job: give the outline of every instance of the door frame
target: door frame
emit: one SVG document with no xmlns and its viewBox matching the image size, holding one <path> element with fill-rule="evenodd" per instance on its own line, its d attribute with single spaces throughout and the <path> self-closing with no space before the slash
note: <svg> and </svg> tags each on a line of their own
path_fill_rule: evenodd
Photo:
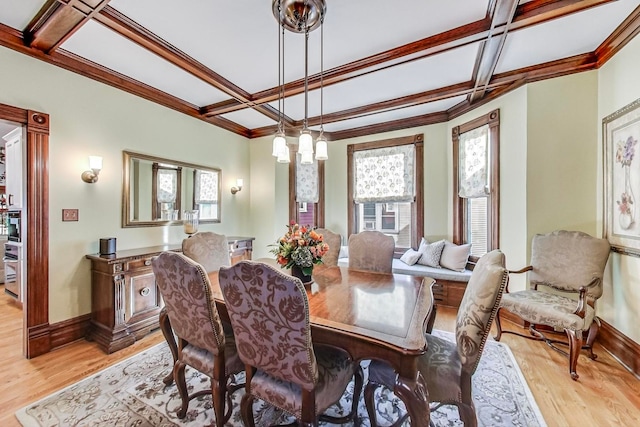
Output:
<svg viewBox="0 0 640 427">
<path fill-rule="evenodd" d="M 26 145 L 25 177 L 26 181 L 26 220 L 27 228 L 25 261 L 26 259 L 26 287 L 23 298 L 23 353 L 28 359 L 51 351 L 51 334 L 49 322 L 49 213 L 49 140 L 50 122 L 49 115 L 41 112 L 0 104 L 0 118 L 20 124 L 23 128 L 23 140 Z"/>
</svg>

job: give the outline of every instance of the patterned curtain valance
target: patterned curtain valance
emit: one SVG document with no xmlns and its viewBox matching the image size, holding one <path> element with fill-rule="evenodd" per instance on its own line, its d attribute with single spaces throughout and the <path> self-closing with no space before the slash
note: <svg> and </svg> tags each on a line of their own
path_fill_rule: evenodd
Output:
<svg viewBox="0 0 640 427">
<path fill-rule="evenodd" d="M 355 203 L 372 202 L 380 203 L 401 202 L 413 202 L 415 198 L 415 144 L 409 144 L 390 147 L 358 151 L 354 152 L 354 195 L 353 199 Z"/>
<path fill-rule="evenodd" d="M 296 171 L 296 202 L 301 203 L 317 203 L 319 199 L 318 170 L 318 161 L 314 159 L 313 164 L 301 164 L 301 154 L 297 153 L 295 157 L 296 161 L 295 169 Z"/>
<path fill-rule="evenodd" d="M 488 170 L 489 128 L 488 124 L 459 135 L 459 166 L 458 193 L 460 198 L 468 198 L 487 197 L 489 193 Z"/>
<path fill-rule="evenodd" d="M 219 173 L 201 170 L 195 170 L 194 201 L 197 204 L 215 204 L 218 200 L 218 174 Z"/>
<path fill-rule="evenodd" d="M 177 191 L 177 170 L 173 169 L 159 169 L 157 173 L 157 203 L 173 203 L 176 201 Z"/>
</svg>

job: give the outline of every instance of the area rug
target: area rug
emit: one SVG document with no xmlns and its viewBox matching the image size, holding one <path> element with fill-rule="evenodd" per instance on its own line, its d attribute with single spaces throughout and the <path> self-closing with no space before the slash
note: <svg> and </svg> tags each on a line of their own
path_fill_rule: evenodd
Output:
<svg viewBox="0 0 640 427">
<path fill-rule="evenodd" d="M 180 405 L 180 399 L 175 385 L 165 386 L 162 380 L 170 370 L 172 362 L 171 355 L 166 344 L 162 343 L 23 408 L 16 412 L 17 418 L 24 427 L 85 426 L 134 426 L 139 427 L 164 426 L 211 426 L 213 414 L 212 404 L 210 396 L 191 401 L 186 418 L 179 420 L 175 414 Z M 473 397 L 480 426 L 522 426 L 533 427 L 546 425 L 517 364 L 510 350 L 506 345 L 493 341 L 488 341 L 473 380 Z M 379 388 L 376 395 L 376 406 L 380 423 L 390 423 L 405 412 L 404 405 L 390 390 Z M 289 421 L 285 415 L 257 400 L 254 410 L 257 426 L 264 426 Z M 432 411 L 431 418 L 436 426 L 461 426 L 456 407 L 444 406 Z M 209 378 L 187 367 L 187 381 L 190 392 L 210 387 Z M 344 414 L 351 408 L 353 381 L 342 400 L 327 411 L 336 414 Z M 239 389 L 233 396 L 234 412 L 227 426 L 242 426 L 238 409 L 243 390 Z M 370 426 L 364 402 L 360 399 L 358 425 Z M 453 340 L 453 333 L 434 331 L 437 335 Z M 243 382 L 243 378 L 238 377 L 236 381 Z"/>
</svg>

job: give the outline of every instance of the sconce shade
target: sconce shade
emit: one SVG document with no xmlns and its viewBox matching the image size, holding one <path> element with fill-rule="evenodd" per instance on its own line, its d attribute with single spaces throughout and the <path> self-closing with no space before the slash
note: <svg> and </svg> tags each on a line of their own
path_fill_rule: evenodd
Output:
<svg viewBox="0 0 640 427">
<path fill-rule="evenodd" d="M 243 186 L 243 179 L 240 178 L 236 180 L 236 186 L 233 186 L 231 189 L 231 193 L 234 194 L 242 190 Z"/>
<path fill-rule="evenodd" d="M 89 156 L 89 165 L 90 169 L 83 172 L 81 176 L 82 180 L 87 183 L 94 183 L 98 181 L 98 175 L 102 168 L 102 157 L 98 156 Z"/>
</svg>

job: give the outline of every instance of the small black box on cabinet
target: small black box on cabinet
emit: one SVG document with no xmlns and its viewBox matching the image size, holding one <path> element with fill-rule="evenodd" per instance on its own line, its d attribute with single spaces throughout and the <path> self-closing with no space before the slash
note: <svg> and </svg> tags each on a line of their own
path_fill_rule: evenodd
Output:
<svg viewBox="0 0 640 427">
<path fill-rule="evenodd" d="M 101 238 L 100 241 L 100 255 L 108 255 L 115 254 L 116 252 L 116 238 L 110 237 L 112 238 Z"/>
</svg>

